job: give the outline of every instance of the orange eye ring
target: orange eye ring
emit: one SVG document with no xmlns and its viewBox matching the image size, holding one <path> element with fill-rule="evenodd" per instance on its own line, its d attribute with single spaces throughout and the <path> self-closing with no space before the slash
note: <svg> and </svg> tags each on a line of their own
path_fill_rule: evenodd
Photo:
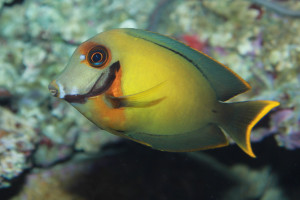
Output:
<svg viewBox="0 0 300 200">
<path fill-rule="evenodd" d="M 107 62 L 109 58 L 108 50 L 103 46 L 99 45 L 94 47 L 88 52 L 87 60 L 90 65 L 91 66 L 95 68 L 99 68 L 105 65 Z"/>
</svg>

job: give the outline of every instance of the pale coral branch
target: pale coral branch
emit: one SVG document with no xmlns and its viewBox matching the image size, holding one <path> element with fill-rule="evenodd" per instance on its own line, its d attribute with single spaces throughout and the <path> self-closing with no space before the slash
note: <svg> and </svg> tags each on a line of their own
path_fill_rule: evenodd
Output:
<svg viewBox="0 0 300 200">
<path fill-rule="evenodd" d="M 248 0 L 256 4 L 258 4 L 281 15 L 283 15 L 291 17 L 300 17 L 300 11 L 292 10 L 283 6 L 278 3 L 272 2 L 268 0 Z"/>
</svg>

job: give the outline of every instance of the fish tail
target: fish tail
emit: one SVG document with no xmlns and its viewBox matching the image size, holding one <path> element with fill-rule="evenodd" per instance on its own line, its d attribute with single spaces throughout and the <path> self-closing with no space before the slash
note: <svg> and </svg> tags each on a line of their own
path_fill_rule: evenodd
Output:
<svg viewBox="0 0 300 200">
<path fill-rule="evenodd" d="M 240 148 L 250 156 L 254 158 L 256 157 L 253 152 L 251 147 L 250 138 L 251 131 L 257 122 L 267 114 L 270 110 L 279 105 L 279 102 L 273 101 L 268 101 L 261 100 L 257 101 L 250 101 L 231 103 L 222 103 L 224 109 L 224 115 L 222 118 L 219 126 L 235 141 Z"/>
</svg>

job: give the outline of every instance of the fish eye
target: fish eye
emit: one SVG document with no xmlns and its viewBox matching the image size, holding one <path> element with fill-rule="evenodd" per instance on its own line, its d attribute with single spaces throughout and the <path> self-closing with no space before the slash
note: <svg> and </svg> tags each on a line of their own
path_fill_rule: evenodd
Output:
<svg viewBox="0 0 300 200">
<path fill-rule="evenodd" d="M 88 55 L 87 59 L 89 63 L 92 67 L 99 68 L 103 66 L 104 66 L 108 59 L 108 53 L 107 49 L 103 46 L 99 46 L 101 45 L 93 47 L 88 53 Z"/>
</svg>

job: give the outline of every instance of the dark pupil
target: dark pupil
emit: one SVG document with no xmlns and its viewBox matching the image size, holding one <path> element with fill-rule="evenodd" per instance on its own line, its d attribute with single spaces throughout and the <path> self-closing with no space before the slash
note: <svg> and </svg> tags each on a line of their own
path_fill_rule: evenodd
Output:
<svg viewBox="0 0 300 200">
<path fill-rule="evenodd" d="M 88 57 L 88 61 L 90 65 L 91 66 L 96 68 L 100 68 L 100 67 L 104 66 L 107 61 L 108 57 L 108 53 L 105 47 L 101 46 L 96 46 L 90 50 L 87 56 Z"/>
<path fill-rule="evenodd" d="M 102 54 L 100 53 L 96 53 L 92 56 L 92 60 L 95 64 L 96 63 L 100 61 L 101 61 L 102 57 Z"/>
</svg>

